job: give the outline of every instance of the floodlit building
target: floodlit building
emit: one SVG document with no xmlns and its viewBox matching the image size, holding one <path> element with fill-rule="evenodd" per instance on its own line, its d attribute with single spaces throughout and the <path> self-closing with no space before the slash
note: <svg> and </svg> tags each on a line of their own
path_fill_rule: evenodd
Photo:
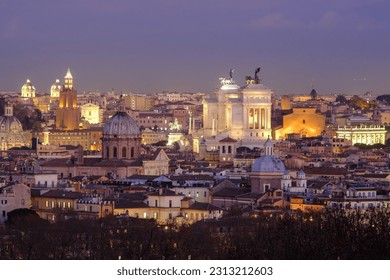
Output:
<svg viewBox="0 0 390 280">
<path fill-rule="evenodd" d="M 302 137 L 315 137 L 320 135 L 325 128 L 325 116 L 316 112 L 316 108 L 293 108 L 293 113 L 283 116 L 283 127 L 275 131 L 275 139 L 287 139 L 288 134 L 298 134 Z"/>
<path fill-rule="evenodd" d="M 385 126 L 379 125 L 361 125 L 359 126 L 350 126 L 338 127 L 336 131 L 337 138 L 349 140 L 352 142 L 352 145 L 357 144 L 364 144 L 368 145 L 379 144 L 385 144 L 386 140 L 386 130 Z"/>
<path fill-rule="evenodd" d="M 60 96 L 60 94 L 62 87 L 60 83 L 60 80 L 58 79 L 57 78 L 55 82 L 51 87 L 50 94 L 50 98 L 53 99 L 58 99 Z"/>
<path fill-rule="evenodd" d="M 77 93 L 74 89 L 73 84 L 73 78 L 69 68 L 65 77 L 65 83 L 60 93 L 59 100 L 59 105 L 56 111 L 56 128 L 63 130 L 74 130 L 79 128 L 80 122 L 80 110 L 77 105 Z"/>
<path fill-rule="evenodd" d="M 255 78 L 247 77 L 246 86 L 242 87 L 238 86 L 232 78 L 228 79 L 220 78 L 221 86 L 214 97 L 208 98 L 203 101 L 203 136 L 207 138 L 213 136 L 220 140 L 226 137 L 229 137 L 237 140 L 241 140 L 241 144 L 250 147 L 258 144 L 260 139 L 264 140 L 271 136 L 271 108 L 272 104 L 271 99 L 273 92 L 268 88 L 262 84 L 257 76 L 258 70 L 255 74 Z"/>
<path fill-rule="evenodd" d="M 98 124 L 102 122 L 103 116 L 103 110 L 97 105 L 90 103 L 88 103 L 81 106 L 80 105 L 81 113 L 81 117 L 90 124 Z"/>
<path fill-rule="evenodd" d="M 36 90 L 34 86 L 28 78 L 26 82 L 22 87 L 21 90 L 21 97 L 25 99 L 32 98 L 36 97 L 35 96 Z"/>
</svg>

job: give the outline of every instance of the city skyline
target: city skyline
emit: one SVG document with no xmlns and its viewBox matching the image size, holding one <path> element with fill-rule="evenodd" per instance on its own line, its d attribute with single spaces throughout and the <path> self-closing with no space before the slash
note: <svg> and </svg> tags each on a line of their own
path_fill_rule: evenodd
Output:
<svg viewBox="0 0 390 280">
<path fill-rule="evenodd" d="M 345 0 L 332 3 L 321 1 L 269 1 L 184 1 L 170 0 L 136 3 L 120 0 L 108 3 L 104 1 L 70 1 L 58 3 L 44 0 L 34 3 L 27 1 L 0 2 L 0 50 L 4 54 L 0 68 L 0 90 L 19 91 L 26 79 L 30 79 L 39 92 L 47 92 L 58 77 L 62 82 L 66 69 L 70 67 L 75 78 L 75 86 L 78 91 L 126 91 L 152 93 L 166 90 L 211 93 L 219 86 L 218 77 L 229 77 L 229 69 L 235 68 L 234 78 L 239 85 L 244 84 L 244 76 L 252 75 L 257 67 L 261 66 L 260 79 L 277 94 L 308 94 L 313 86 L 321 94 L 335 93 L 350 94 L 362 94 L 368 90 L 378 94 L 390 93 L 390 84 L 386 83 L 390 66 L 387 50 L 390 44 L 387 33 L 390 28 L 390 22 L 386 14 L 390 4 L 385 1 Z"/>
</svg>

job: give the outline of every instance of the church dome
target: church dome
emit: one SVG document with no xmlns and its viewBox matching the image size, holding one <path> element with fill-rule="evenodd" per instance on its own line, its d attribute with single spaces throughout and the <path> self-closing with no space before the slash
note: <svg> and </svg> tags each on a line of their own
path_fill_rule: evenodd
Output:
<svg viewBox="0 0 390 280">
<path fill-rule="evenodd" d="M 35 90 L 35 88 L 29 79 L 28 78 L 25 84 L 24 82 L 24 86 L 23 84 L 22 89 L 27 90 Z"/>
<path fill-rule="evenodd" d="M 251 169 L 252 172 L 263 172 L 276 173 L 280 173 L 280 172 L 284 173 L 286 169 L 282 161 L 279 159 L 271 155 L 264 155 L 264 156 L 257 158 L 254 162 Z"/>
<path fill-rule="evenodd" d="M 139 135 L 140 133 L 140 129 L 135 120 L 131 117 L 125 112 L 118 112 L 112 117 L 111 117 L 109 121 L 104 125 L 103 130 L 103 134 L 106 135 L 127 136 L 128 135 Z"/>
<path fill-rule="evenodd" d="M 56 79 L 55 83 L 51 86 L 51 96 L 54 97 L 59 97 L 59 93 L 60 93 L 62 87 L 59 79 Z"/>
<path fill-rule="evenodd" d="M 12 106 L 5 106 L 5 115 L 0 117 L 0 131 L 1 133 L 8 132 L 22 132 L 23 130 L 21 122 L 14 116 L 13 115 L 13 110 Z"/>
</svg>

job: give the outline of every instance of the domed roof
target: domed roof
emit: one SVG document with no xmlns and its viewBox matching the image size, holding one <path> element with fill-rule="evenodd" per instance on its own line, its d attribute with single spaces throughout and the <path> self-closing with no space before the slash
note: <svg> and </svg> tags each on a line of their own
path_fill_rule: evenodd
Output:
<svg viewBox="0 0 390 280">
<path fill-rule="evenodd" d="M 35 88 L 29 79 L 27 79 L 26 83 L 21 87 L 24 89 L 31 90 L 35 90 Z"/>
<path fill-rule="evenodd" d="M 53 83 L 53 85 L 51 87 L 52 91 L 53 89 L 57 89 L 61 90 L 61 86 L 62 87 L 59 79 L 56 79 L 55 83 Z"/>
<path fill-rule="evenodd" d="M 106 135 L 115 135 L 119 136 L 136 135 L 140 134 L 140 129 L 135 120 L 131 117 L 125 112 L 118 111 L 112 118 L 111 116 L 110 120 L 104 125 L 103 130 L 103 134 Z"/>
<path fill-rule="evenodd" d="M 22 125 L 20 121 L 14 116 L 9 116 L 5 115 L 7 116 L 1 116 L 0 119 L 0 132 L 11 132 L 9 131 L 15 132 L 19 132 L 23 131 Z"/>
<path fill-rule="evenodd" d="M 254 162 L 251 169 L 252 172 L 261 172 L 280 173 L 284 173 L 286 169 L 285 166 L 281 160 L 271 155 L 264 155 L 264 156 L 257 158 Z"/>
</svg>

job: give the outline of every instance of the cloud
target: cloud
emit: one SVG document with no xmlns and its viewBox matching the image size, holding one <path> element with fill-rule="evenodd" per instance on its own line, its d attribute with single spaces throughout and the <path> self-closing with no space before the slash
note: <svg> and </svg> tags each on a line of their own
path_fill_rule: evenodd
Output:
<svg viewBox="0 0 390 280">
<path fill-rule="evenodd" d="M 271 13 L 260 18 L 253 20 L 249 25 L 256 28 L 265 29 L 284 28 L 288 28 L 297 26 L 297 23 L 290 20 L 280 13 Z"/>
<path fill-rule="evenodd" d="M 341 23 L 342 19 L 340 15 L 337 13 L 333 11 L 328 11 L 323 14 L 318 23 L 319 26 L 322 27 L 330 27 L 335 26 Z"/>
<path fill-rule="evenodd" d="M 1 30 L 2 31 L 1 33 L 6 37 L 12 37 L 16 35 L 19 32 L 21 23 L 17 18 L 13 18 L 4 23 L 3 22 L 3 26 Z"/>
</svg>

